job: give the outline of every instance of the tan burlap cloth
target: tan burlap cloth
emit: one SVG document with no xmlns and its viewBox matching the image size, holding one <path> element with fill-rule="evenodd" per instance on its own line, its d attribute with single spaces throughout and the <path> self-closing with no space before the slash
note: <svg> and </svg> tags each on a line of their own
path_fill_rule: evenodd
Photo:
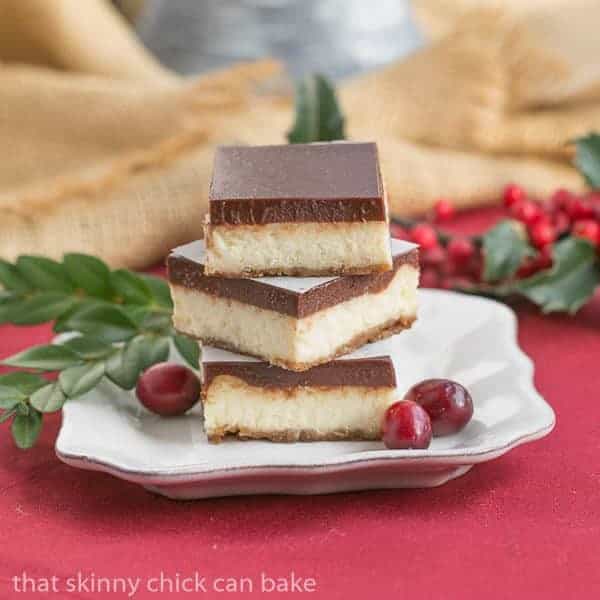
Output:
<svg viewBox="0 0 600 600">
<path fill-rule="evenodd" d="M 201 236 L 214 146 L 220 143 L 282 143 L 294 117 L 289 87 L 278 64 L 269 60 L 239 65 L 189 81 L 163 69 L 138 43 L 125 21 L 103 0 L 0 0 L 0 258 L 11 259 L 24 252 L 58 257 L 68 250 L 95 253 L 116 266 L 143 267 L 161 259 L 172 246 Z M 576 188 L 583 184 L 570 165 L 569 139 L 600 126 L 600 37 L 595 30 L 600 16 L 598 0 L 554 0 L 486 2 L 486 11 L 474 10 L 475 0 L 447 2 L 415 0 L 415 14 L 433 42 L 403 61 L 340 85 L 339 91 L 351 138 L 378 141 L 393 213 L 405 216 L 425 211 L 442 194 L 465 206 L 497 201 L 502 186 L 509 181 L 518 181 L 536 195 L 560 186 Z"/>
</svg>

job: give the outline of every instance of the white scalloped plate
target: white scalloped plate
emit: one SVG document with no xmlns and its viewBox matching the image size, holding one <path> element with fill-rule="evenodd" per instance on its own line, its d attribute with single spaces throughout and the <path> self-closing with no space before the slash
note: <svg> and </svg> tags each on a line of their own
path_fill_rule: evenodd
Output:
<svg viewBox="0 0 600 600">
<path fill-rule="evenodd" d="M 124 392 L 107 382 L 80 399 L 66 404 L 63 410 L 63 422 L 56 444 L 56 453 L 61 460 L 75 467 L 103 471 L 173 498 L 192 498 L 261 493 L 310 494 L 379 488 L 432 487 L 462 475 L 475 464 L 496 458 L 523 443 L 541 438 L 552 430 L 555 421 L 554 412 L 533 387 L 533 364 L 519 349 L 516 339 L 516 318 L 511 310 L 496 301 L 449 292 L 421 290 L 419 319 L 412 329 L 394 338 L 394 353 L 400 365 L 399 392 L 403 392 L 414 383 L 424 378 L 445 377 L 460 381 L 471 390 L 475 407 L 473 419 L 463 431 L 452 436 L 435 439 L 427 450 L 386 450 L 381 442 L 330 442 L 279 444 L 263 441 L 228 440 L 218 445 L 209 444 L 203 431 L 200 410 L 196 408 L 184 417 L 163 419 L 144 410 L 130 393 Z"/>
</svg>

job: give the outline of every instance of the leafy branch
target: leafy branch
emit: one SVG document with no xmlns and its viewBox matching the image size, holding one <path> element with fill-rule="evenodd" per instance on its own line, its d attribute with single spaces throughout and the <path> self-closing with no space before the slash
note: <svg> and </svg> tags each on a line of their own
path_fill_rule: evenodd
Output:
<svg viewBox="0 0 600 600">
<path fill-rule="evenodd" d="M 67 254 L 60 263 L 44 257 L 22 256 L 13 264 L 0 260 L 0 324 L 31 325 L 54 321 L 53 331 L 57 333 L 68 332 L 75 336 L 61 342 L 33 347 L 4 360 L 2 364 L 35 372 L 13 372 L 0 376 L 0 423 L 12 419 L 11 430 L 17 447 L 28 448 L 34 445 L 40 433 L 44 414 L 60 410 L 66 400 L 79 397 L 92 389 L 105 379 L 125 390 L 133 389 L 141 373 L 153 364 L 167 360 L 172 344 L 191 367 L 198 368 L 199 348 L 197 342 L 176 332 L 171 325 L 172 303 L 167 283 L 162 279 L 121 269 L 113 270 L 96 257 L 80 254 Z M 56 373 L 56 380 L 50 381 L 39 372 Z"/>
</svg>

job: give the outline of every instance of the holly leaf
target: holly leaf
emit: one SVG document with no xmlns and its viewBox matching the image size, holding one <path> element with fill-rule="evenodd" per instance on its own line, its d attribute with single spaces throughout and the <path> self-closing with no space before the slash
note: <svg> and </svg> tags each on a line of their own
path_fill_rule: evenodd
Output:
<svg viewBox="0 0 600 600">
<path fill-rule="evenodd" d="M 68 348 L 62 345 L 56 345 L 52 344 L 48 345 L 35 346 L 8 358 L 1 362 L 2 364 L 15 367 L 38 369 L 48 371 L 52 371 L 59 370 L 73 366 L 81 361 L 78 355 Z"/>
<path fill-rule="evenodd" d="M 69 278 L 64 265 L 48 258 L 36 256 L 20 256 L 17 260 L 16 267 L 20 275 L 34 288 L 42 290 L 64 292 L 69 293 L 73 292 L 73 285 Z"/>
<path fill-rule="evenodd" d="M 293 128 L 288 134 L 288 140 L 291 144 L 324 141 L 341 140 L 345 138 L 344 131 L 344 119 L 340 110 L 333 85 L 323 75 L 315 74 L 307 77 L 297 85 L 295 104 L 295 122 Z"/>
<path fill-rule="evenodd" d="M 34 392 L 30 398 L 30 404 L 37 410 L 43 413 L 55 412 L 61 409 L 65 402 L 66 398 L 60 385 L 56 382 L 47 385 Z"/>
<path fill-rule="evenodd" d="M 173 339 L 175 347 L 181 356 L 192 368 L 197 369 L 199 368 L 200 349 L 198 342 L 187 336 L 179 334 L 176 334 Z"/>
<path fill-rule="evenodd" d="M 58 379 L 63 392 L 68 398 L 74 398 L 82 395 L 95 387 L 100 381 L 104 375 L 105 371 L 105 365 L 103 361 L 98 361 L 76 366 L 63 370 L 60 374 Z"/>
<path fill-rule="evenodd" d="M 541 307 L 544 313 L 563 311 L 573 314 L 586 303 L 593 294 L 596 288 L 600 283 L 600 267 L 598 263 L 594 246 L 586 240 L 573 237 L 567 237 L 556 244 L 554 248 L 554 260 L 553 267 L 530 277 L 516 282 L 511 286 L 514 291 L 526 297 Z"/>
<path fill-rule="evenodd" d="M 499 281 L 511 278 L 516 272 L 525 258 L 536 253 L 528 243 L 524 233 L 516 222 L 511 220 L 503 220 L 488 231 L 482 238 L 484 261 L 483 279 L 487 282 Z"/>
<path fill-rule="evenodd" d="M 63 256 L 63 263 L 65 270 L 75 287 L 84 291 L 91 296 L 100 298 L 109 299 L 112 295 L 112 290 L 110 280 L 110 270 L 104 262 L 93 256 L 75 253 L 70 253 Z"/>
<path fill-rule="evenodd" d="M 111 343 L 125 341 L 134 336 L 137 331 L 137 326 L 120 307 L 107 304 L 88 305 L 68 316 L 61 324 L 61 330 L 66 331 L 75 331 L 95 338 L 102 342 Z"/>
<path fill-rule="evenodd" d="M 579 171 L 584 177 L 588 185 L 594 189 L 600 188 L 600 135 L 596 133 L 591 133 L 575 140 L 576 152 L 574 161 L 575 165 Z"/>
<path fill-rule="evenodd" d="M 42 426 L 42 414 L 38 411 L 34 409 L 25 414 L 17 414 L 13 420 L 11 427 L 11 431 L 16 445 L 21 449 L 27 449 L 32 447 L 38 439 Z"/>
</svg>

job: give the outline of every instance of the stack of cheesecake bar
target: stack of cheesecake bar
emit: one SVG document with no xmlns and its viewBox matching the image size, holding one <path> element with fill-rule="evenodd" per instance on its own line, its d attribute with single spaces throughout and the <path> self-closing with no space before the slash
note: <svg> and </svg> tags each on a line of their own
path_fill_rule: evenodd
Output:
<svg viewBox="0 0 600 600">
<path fill-rule="evenodd" d="M 177 330 L 202 341 L 202 396 L 206 436 L 216 442 L 229 434 L 244 438 L 264 438 L 277 441 L 360 439 L 378 439 L 383 412 L 395 399 L 396 375 L 391 355 L 382 353 L 381 344 L 369 344 L 409 328 L 416 317 L 416 293 L 419 277 L 417 248 L 412 244 L 390 239 L 386 198 L 375 144 L 347 142 L 299 145 L 217 148 L 204 239 L 175 249 L 168 258 L 168 273 L 174 304 L 174 325 Z"/>
</svg>

